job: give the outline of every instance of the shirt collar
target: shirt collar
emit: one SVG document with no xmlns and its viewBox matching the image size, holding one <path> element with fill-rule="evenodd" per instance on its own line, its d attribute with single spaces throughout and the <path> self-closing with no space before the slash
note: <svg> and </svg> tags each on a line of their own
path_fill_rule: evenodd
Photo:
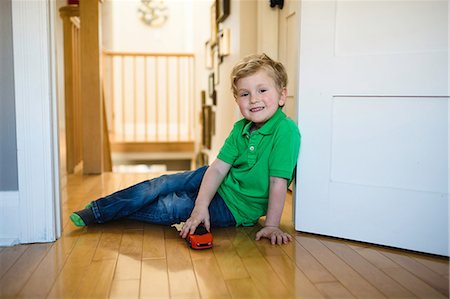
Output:
<svg viewBox="0 0 450 299">
<path fill-rule="evenodd" d="M 285 113 L 283 112 L 281 107 L 279 107 L 275 113 L 262 127 L 255 131 L 260 133 L 264 135 L 268 135 L 272 134 L 278 122 L 286 117 Z M 250 134 L 249 130 L 253 124 L 253 122 L 249 121 L 244 127 L 241 135 L 245 135 L 249 136 Z"/>
</svg>

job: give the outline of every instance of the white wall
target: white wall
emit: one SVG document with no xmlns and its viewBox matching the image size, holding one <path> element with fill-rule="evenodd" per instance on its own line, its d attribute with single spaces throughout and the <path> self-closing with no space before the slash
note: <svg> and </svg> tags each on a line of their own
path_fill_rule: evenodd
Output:
<svg viewBox="0 0 450 299">
<path fill-rule="evenodd" d="M 162 26 L 152 27 L 144 23 L 140 18 L 138 11 L 141 4 L 140 0 L 111 0 L 104 2 L 103 7 L 104 12 L 108 14 L 102 18 L 111 18 L 111 28 L 102 28 L 105 30 L 111 30 L 112 35 L 104 34 L 104 46 L 106 50 L 129 52 L 156 52 L 160 53 L 175 52 L 194 52 L 194 25 L 193 20 L 198 19 L 198 15 L 194 19 L 195 8 L 199 8 L 209 1 L 179 0 L 165 0 L 168 11 L 168 19 Z M 196 29 L 202 29 L 207 28 L 208 20 L 204 19 L 205 23 L 200 27 L 196 27 Z"/>
<path fill-rule="evenodd" d="M 226 138 L 230 132 L 234 123 L 242 117 L 231 91 L 231 87 L 230 74 L 235 64 L 242 58 L 257 51 L 257 7 L 258 1 L 240 1 L 236 0 L 230 2 L 230 14 L 226 20 L 218 26 L 221 28 L 230 28 L 230 55 L 225 57 L 219 69 L 219 83 L 216 87 L 217 96 L 216 117 L 216 134 L 212 140 L 212 147 L 209 153 L 209 160 L 211 161 L 216 157 Z"/>
</svg>

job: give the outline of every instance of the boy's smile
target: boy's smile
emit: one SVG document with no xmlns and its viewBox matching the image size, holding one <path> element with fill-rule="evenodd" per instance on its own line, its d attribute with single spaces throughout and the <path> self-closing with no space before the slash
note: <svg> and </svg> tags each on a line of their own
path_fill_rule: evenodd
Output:
<svg viewBox="0 0 450 299">
<path fill-rule="evenodd" d="M 277 110 L 279 106 L 283 106 L 285 102 L 287 92 L 286 88 L 278 89 L 273 79 L 263 69 L 251 75 L 237 80 L 237 94 L 236 101 L 240 109 L 241 113 L 246 119 L 252 121 L 258 129 L 273 116 Z"/>
</svg>

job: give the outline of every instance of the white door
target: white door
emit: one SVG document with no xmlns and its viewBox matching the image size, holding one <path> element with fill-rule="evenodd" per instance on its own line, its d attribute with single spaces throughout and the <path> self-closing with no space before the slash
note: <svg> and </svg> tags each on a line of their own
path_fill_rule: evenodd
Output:
<svg viewBox="0 0 450 299">
<path fill-rule="evenodd" d="M 297 178 L 295 225 L 297 230 L 448 256 L 448 72 L 448 1 L 311 1 L 305 0 L 301 3 L 298 120 L 302 135 L 302 143 Z"/>
</svg>

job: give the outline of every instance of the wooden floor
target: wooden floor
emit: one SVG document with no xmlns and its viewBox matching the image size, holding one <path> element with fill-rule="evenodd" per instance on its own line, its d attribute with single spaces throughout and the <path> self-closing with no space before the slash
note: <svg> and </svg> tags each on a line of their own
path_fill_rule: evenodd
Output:
<svg viewBox="0 0 450 299">
<path fill-rule="evenodd" d="M 220 229 L 214 230 L 214 246 L 213 250 L 195 251 L 188 249 L 185 242 L 179 238 L 174 228 L 150 225 L 137 222 L 123 221 L 78 229 L 71 224 L 68 217 L 73 210 L 80 209 L 91 200 L 147 178 L 146 174 L 107 174 L 100 176 L 71 175 L 63 192 L 63 236 L 55 243 L 24 245 L 0 249 L 0 298 L 7 298 L 284 298 L 449 298 L 449 282 L 448 259 L 380 247 L 376 246 L 295 232 L 291 223 L 290 197 L 283 218 L 283 227 L 295 236 L 295 241 L 283 246 L 271 246 L 268 241 L 254 241 L 255 232 L 260 227 Z"/>
</svg>

